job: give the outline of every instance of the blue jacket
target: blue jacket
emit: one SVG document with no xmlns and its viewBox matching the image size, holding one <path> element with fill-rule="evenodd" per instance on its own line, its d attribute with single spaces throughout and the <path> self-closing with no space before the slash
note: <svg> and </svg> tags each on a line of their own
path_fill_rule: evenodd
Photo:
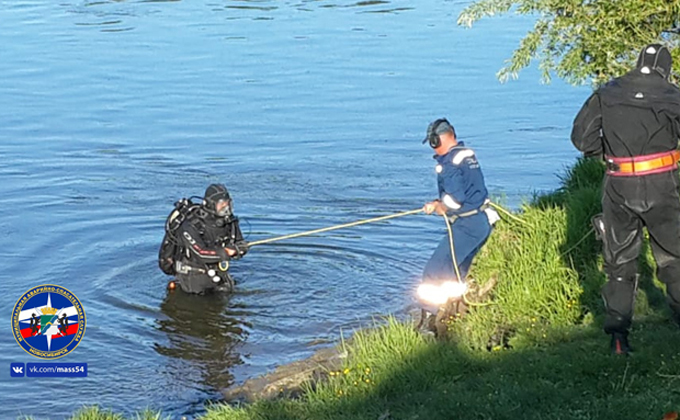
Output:
<svg viewBox="0 0 680 420">
<path fill-rule="evenodd" d="M 464 143 L 459 141 L 457 145 L 449 150 L 445 155 L 434 155 L 435 159 L 438 163 L 435 168 L 438 175 L 439 200 L 447 207 L 447 214 L 452 215 L 460 214 L 480 208 L 488 197 L 488 193 L 480 166 L 472 149 L 465 147 Z"/>
</svg>

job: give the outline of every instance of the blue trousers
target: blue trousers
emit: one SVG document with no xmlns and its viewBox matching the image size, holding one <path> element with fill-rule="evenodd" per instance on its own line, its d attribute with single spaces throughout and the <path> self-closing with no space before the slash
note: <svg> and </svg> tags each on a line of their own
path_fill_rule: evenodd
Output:
<svg viewBox="0 0 680 420">
<path fill-rule="evenodd" d="M 474 258 L 488 238 L 492 230 L 485 213 L 480 213 L 473 216 L 458 219 L 451 225 L 453 236 L 456 260 L 461 277 L 460 281 L 464 281 Z M 443 281 L 458 279 L 452 261 L 451 250 L 448 232 L 441 241 L 424 268 L 423 277 L 423 282 L 437 284 Z"/>
</svg>

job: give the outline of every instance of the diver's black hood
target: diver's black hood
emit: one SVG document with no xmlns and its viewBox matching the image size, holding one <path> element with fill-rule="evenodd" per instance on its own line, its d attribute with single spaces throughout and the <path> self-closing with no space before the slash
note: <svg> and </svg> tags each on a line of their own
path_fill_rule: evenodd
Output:
<svg viewBox="0 0 680 420">
<path fill-rule="evenodd" d="M 661 44 L 649 44 L 643 48 L 639 55 L 636 66 L 636 70 L 638 70 L 644 75 L 649 74 L 654 70 L 666 79 L 669 79 L 672 67 L 672 58 L 669 49 Z"/>
<path fill-rule="evenodd" d="M 203 204 L 205 209 L 212 214 L 216 214 L 216 205 L 219 200 L 231 201 L 229 193 L 226 187 L 222 184 L 212 184 L 207 187 L 204 195 Z M 231 202 L 227 209 L 228 214 L 220 214 L 217 216 L 229 216 L 231 213 Z"/>
</svg>

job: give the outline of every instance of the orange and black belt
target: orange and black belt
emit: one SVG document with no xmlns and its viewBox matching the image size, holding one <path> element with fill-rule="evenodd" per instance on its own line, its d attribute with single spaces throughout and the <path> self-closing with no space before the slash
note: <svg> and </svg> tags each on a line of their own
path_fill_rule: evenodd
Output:
<svg viewBox="0 0 680 420">
<path fill-rule="evenodd" d="M 613 176 L 640 176 L 671 171 L 678 168 L 677 164 L 680 159 L 680 151 L 674 150 L 675 151 L 630 157 L 619 157 L 605 156 L 607 174 Z"/>
</svg>

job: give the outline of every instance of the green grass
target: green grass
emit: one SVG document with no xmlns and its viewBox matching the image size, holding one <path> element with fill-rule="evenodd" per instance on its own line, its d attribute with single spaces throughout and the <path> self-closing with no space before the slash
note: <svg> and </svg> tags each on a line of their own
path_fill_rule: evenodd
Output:
<svg viewBox="0 0 680 420">
<path fill-rule="evenodd" d="M 359 333 L 346 369 L 328 383 L 311 390 L 300 399 L 258 403 L 242 408 L 219 406 L 211 408 L 204 420 L 307 419 L 444 419 L 454 418 L 477 419 L 661 419 L 666 412 L 680 409 L 680 356 L 676 350 L 680 332 L 666 323 L 646 321 L 635 328 L 634 335 L 639 351 L 631 358 L 616 358 L 608 355 L 606 339 L 598 329 L 590 327 L 568 327 L 548 331 L 547 338 L 530 349 L 480 352 L 458 343 L 435 342 L 415 334 L 410 326 L 392 322 L 371 333 Z"/>
<path fill-rule="evenodd" d="M 114 413 L 109 410 L 105 410 L 95 406 L 96 407 L 86 407 L 82 408 L 72 416 L 69 420 L 147 420 L 170 420 L 170 417 L 166 417 L 159 413 L 151 410 L 145 410 L 131 417 L 124 417 L 123 415 Z M 34 418 L 30 416 L 20 417 L 21 420 L 31 420 Z"/>
<path fill-rule="evenodd" d="M 599 292 L 604 280 L 600 245 L 591 232 L 590 218 L 600 211 L 600 185 L 604 169 L 600 161 L 580 160 L 562 176 L 562 186 L 554 193 L 535 197 L 520 208 L 521 223 L 507 219 L 498 223 L 490 240 L 475 261 L 471 275 L 480 286 L 495 278 L 496 284 L 488 298 L 487 306 L 473 307 L 466 316 L 449 322 L 451 340 L 440 343 L 415 332 L 412 325 L 401 323 L 392 318 L 370 330 L 357 332 L 347 349 L 349 355 L 342 370 L 333 372 L 328 382 L 311 386 L 300 398 L 259 402 L 243 407 L 212 405 L 202 420 L 385 419 L 593 419 L 606 420 L 635 419 L 661 419 L 667 411 L 680 411 L 680 329 L 668 322 L 663 290 L 654 274 L 655 266 L 647 243 L 639 261 L 641 277 L 631 341 L 637 352 L 630 358 L 610 356 L 608 338 L 600 331 L 603 307 Z M 75 416 L 72 420 L 123 419 L 91 409 Z"/>
<path fill-rule="evenodd" d="M 602 263 L 599 244 L 591 231 L 590 219 L 600 211 L 600 184 L 605 169 L 599 161 L 580 160 L 562 176 L 562 186 L 554 193 L 537 197 L 522 206 L 521 217 L 524 224 L 508 220 L 498 223 L 487 244 L 477 257 L 471 275 L 481 286 L 493 278 L 498 282 L 492 293 L 492 305 L 470 313 L 463 322 L 452 325 L 454 334 L 475 349 L 492 348 L 499 345 L 518 345 L 528 337 L 542 336 L 550 328 L 573 325 L 602 313 L 599 291 L 605 279 L 600 271 Z"/>
</svg>

